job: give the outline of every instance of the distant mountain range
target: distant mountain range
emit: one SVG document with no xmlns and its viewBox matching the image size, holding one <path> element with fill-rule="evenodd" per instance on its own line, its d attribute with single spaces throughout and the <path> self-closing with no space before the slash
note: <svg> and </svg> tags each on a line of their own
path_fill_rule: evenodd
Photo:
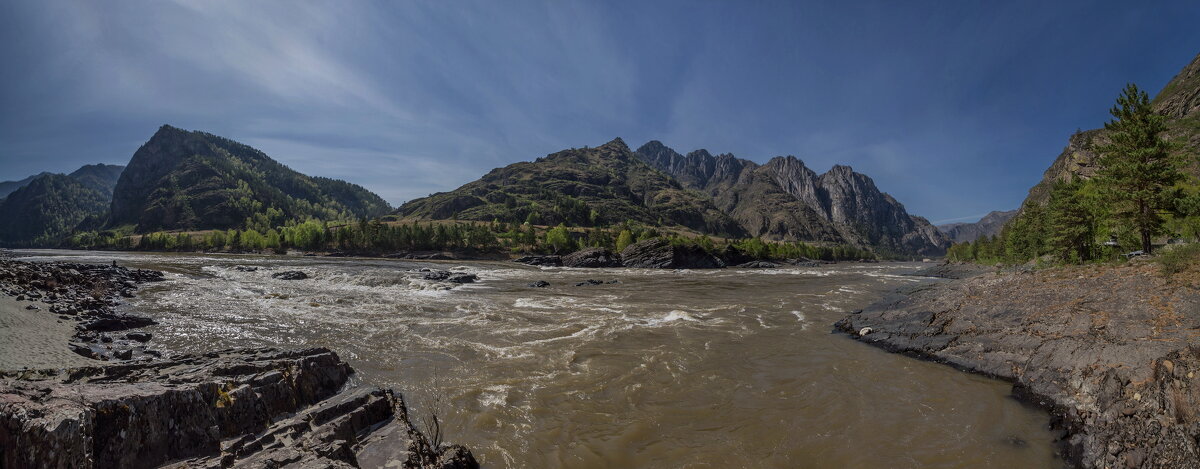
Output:
<svg viewBox="0 0 1200 469">
<path fill-rule="evenodd" d="M 619 138 L 598 147 L 564 150 L 539 159 L 499 168 L 455 190 L 410 201 L 393 212 L 404 217 L 433 220 L 453 219 L 529 223 L 541 225 L 608 226 L 628 221 L 656 227 L 677 227 L 694 232 L 733 238 L 757 237 L 782 241 L 804 241 L 869 248 L 884 255 L 917 256 L 942 255 L 950 240 L 923 218 L 910 215 L 898 201 L 878 189 L 870 178 L 840 164 L 820 176 L 794 157 L 776 157 L 764 164 L 699 150 L 684 156 L 654 140 L 633 151 Z M 327 220 L 375 218 L 393 211 L 378 195 L 348 182 L 300 174 L 247 145 L 204 132 L 184 130 L 164 125 L 135 152 L 127 166 L 88 165 L 68 175 L 45 174 L 4 184 L 17 188 L 0 203 L 0 220 L 22 220 L 0 229 L 0 245 L 48 245 L 76 230 L 116 229 L 141 233 L 164 230 L 265 229 L 290 221 L 311 218 Z"/>
<path fill-rule="evenodd" d="M 395 211 L 400 216 L 422 219 L 454 219 L 548 224 L 567 223 L 583 226 L 605 225 L 629 220 L 658 226 L 680 226 L 697 232 L 732 237 L 760 237 L 776 240 L 823 242 L 868 247 L 889 255 L 940 255 L 949 245 L 949 240 L 925 219 L 909 215 L 897 200 L 878 190 L 870 178 L 841 165 L 819 176 L 794 157 L 776 157 L 764 165 L 726 155 L 713 156 L 703 149 L 682 155 L 654 140 L 632 152 L 620 138 L 600 147 L 564 150 L 530 162 L 518 163 L 494 170 L 480 179 L 454 190 L 410 201 Z"/>
<path fill-rule="evenodd" d="M 983 237 L 990 237 L 999 234 L 1006 222 L 1018 214 L 1018 209 L 1009 211 L 994 211 L 989 213 L 976 222 L 968 223 L 955 223 L 939 225 L 936 227 L 955 243 L 972 242 Z"/>
<path fill-rule="evenodd" d="M 191 230 L 245 228 L 249 226 L 273 226 L 292 220 L 312 218 L 325 220 L 371 218 L 390 213 L 391 207 L 377 195 L 357 185 L 338 180 L 303 175 L 275 161 L 254 148 L 204 132 L 187 131 L 164 125 L 134 154 L 128 166 L 86 165 L 68 175 L 44 173 L 19 181 L 0 183 L 4 189 L 13 188 L 0 203 L 0 246 L 50 246 L 73 231 L 121 227 L 142 233 L 160 230 Z"/>
<path fill-rule="evenodd" d="M 84 166 L 68 175 L 43 172 L 20 181 L 2 183 L 17 186 L 0 201 L 0 225 L 0 245 L 43 245 L 54 242 L 70 232 L 87 219 L 93 219 L 93 223 L 106 212 L 118 177 L 124 166 L 96 164 Z"/>
</svg>

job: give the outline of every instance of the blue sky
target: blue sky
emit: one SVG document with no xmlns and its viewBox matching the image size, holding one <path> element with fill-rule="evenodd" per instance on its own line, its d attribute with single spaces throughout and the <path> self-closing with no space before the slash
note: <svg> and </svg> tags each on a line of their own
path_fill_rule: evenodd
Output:
<svg viewBox="0 0 1200 469">
<path fill-rule="evenodd" d="M 95 161 L 122 164 L 162 124 L 207 131 L 247 143 L 302 172 L 350 180 L 379 193 L 393 204 L 467 183 L 494 167 L 535 158 L 565 148 L 598 145 L 620 135 L 633 147 L 655 138 L 682 152 L 703 148 L 761 162 L 778 155 L 796 155 L 820 173 L 840 162 L 868 175 L 915 213 L 938 222 L 977 217 L 991 210 L 1015 208 L 1076 129 L 1101 127 L 1120 88 L 1131 80 L 1154 94 L 1200 51 L 1200 8 L 1193 2 L 957 2 L 721 2 L 427 1 L 376 2 L 68 1 L 0 3 L 0 180 L 18 179 L 44 170 L 66 172 Z"/>
</svg>

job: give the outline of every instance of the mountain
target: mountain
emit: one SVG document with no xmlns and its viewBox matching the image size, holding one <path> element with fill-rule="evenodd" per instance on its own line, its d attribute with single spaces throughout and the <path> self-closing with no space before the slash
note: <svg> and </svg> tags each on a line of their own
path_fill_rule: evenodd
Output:
<svg viewBox="0 0 1200 469">
<path fill-rule="evenodd" d="M 455 219 L 489 221 L 522 222 L 551 225 L 562 223 L 585 226 L 619 223 L 628 220 L 660 226 L 678 226 L 705 233 L 739 237 L 747 235 L 744 229 L 701 194 L 684 189 L 678 182 L 651 167 L 632 152 L 622 140 L 618 138 L 599 147 L 564 150 L 530 162 L 517 163 L 492 170 L 481 178 L 449 192 L 439 193 L 405 203 L 395 212 L 401 216 L 424 219 Z"/>
<path fill-rule="evenodd" d="M 1006 222 L 1018 214 L 1018 209 L 1009 211 L 994 211 L 989 213 L 976 222 L 970 223 L 952 223 L 937 226 L 938 230 L 945 234 L 953 243 L 972 242 L 982 237 L 998 235 Z"/>
<path fill-rule="evenodd" d="M 137 150 L 119 178 L 113 191 L 110 218 L 111 226 L 135 225 L 138 232 L 178 229 L 223 229 L 243 227 L 252 222 L 261 225 L 280 224 L 287 220 L 308 218 L 327 219 L 373 217 L 388 213 L 391 207 L 378 196 L 359 186 L 338 180 L 306 176 L 272 159 L 262 152 L 249 146 L 205 132 L 188 131 L 165 125 Z"/>
<path fill-rule="evenodd" d="M 47 172 L 43 172 L 17 181 L 6 181 L 0 182 L 0 199 L 18 189 L 26 186 L 36 178 L 40 176 L 51 174 Z"/>
<path fill-rule="evenodd" d="M 651 141 L 638 149 L 638 155 L 651 165 L 678 180 L 684 187 L 697 190 L 712 197 L 718 207 L 728 213 L 752 235 L 772 239 L 846 243 L 895 254 L 941 255 L 949 245 L 949 241 L 924 218 L 909 215 L 902 204 L 889 195 L 878 190 L 872 179 L 845 166 L 837 165 L 820 176 L 795 157 L 775 157 L 762 165 L 727 154 L 715 156 L 704 150 L 697 150 L 684 156 L 657 141 Z"/>
<path fill-rule="evenodd" d="M 70 177 L 79 181 L 87 186 L 103 193 L 110 199 L 119 178 L 125 167 L 120 165 L 95 164 L 84 166 L 69 174 Z"/>
<path fill-rule="evenodd" d="M 1186 170 L 1193 178 L 1200 179 L 1200 164 L 1195 157 L 1200 156 L 1200 53 L 1156 95 L 1151 103 L 1155 111 L 1169 117 L 1167 135 L 1181 143 L 1177 151 L 1192 156 L 1192 162 Z M 1102 129 L 1075 132 L 1068 140 L 1068 144 L 1044 173 L 1042 180 L 1029 191 L 1026 202 L 1045 203 L 1049 198 L 1050 189 L 1056 181 L 1068 182 L 1076 178 L 1090 179 L 1096 174 L 1099 156 L 1095 149 L 1108 143 L 1107 131 Z"/>
<path fill-rule="evenodd" d="M 106 211 L 109 201 L 109 195 L 85 182 L 70 176 L 59 174 L 44 174 L 35 178 L 0 201 L 0 234 L 0 246 L 41 246 L 53 244 L 90 216 L 96 216 Z"/>
</svg>

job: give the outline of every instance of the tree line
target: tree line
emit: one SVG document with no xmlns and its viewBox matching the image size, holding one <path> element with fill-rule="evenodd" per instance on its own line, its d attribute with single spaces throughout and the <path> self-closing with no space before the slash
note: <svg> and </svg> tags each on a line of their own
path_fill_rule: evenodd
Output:
<svg viewBox="0 0 1200 469">
<path fill-rule="evenodd" d="M 732 252 L 751 259 L 792 259 L 803 258 L 827 261 L 877 259 L 877 255 L 866 249 L 850 246 L 821 246 L 800 242 L 768 242 L 757 238 L 739 239 L 715 239 L 706 235 L 690 236 L 660 231 L 655 228 L 626 222 L 611 228 L 569 228 L 564 224 L 542 228 L 529 224 L 506 223 L 496 220 L 490 223 L 467 222 L 387 223 L 377 219 L 346 223 L 327 222 L 311 219 L 261 231 L 254 229 L 213 230 L 201 232 L 156 232 L 140 235 L 124 234 L 114 231 L 92 231 L 76 233 L 64 242 L 71 248 L 160 251 L 263 252 L 285 253 L 290 250 L 339 252 L 362 255 L 382 255 L 410 251 L 449 251 L 473 253 L 564 254 L 585 248 L 604 248 L 619 252 L 635 242 L 661 238 L 677 245 L 695 245 L 715 255 L 725 257 Z"/>
<path fill-rule="evenodd" d="M 1108 143 L 1097 146 L 1099 168 L 1094 178 L 1058 182 L 1052 185 L 1048 202 L 1027 201 L 1020 214 L 1008 223 L 998 235 L 952 246 L 947 255 L 953 260 L 1015 264 L 1046 257 L 1062 263 L 1077 263 L 1118 258 L 1122 254 L 1136 249 L 1148 254 L 1154 251 L 1156 237 L 1200 239 L 1200 189 L 1189 183 L 1183 169 L 1189 162 L 1189 155 L 1178 151 L 1178 144 L 1166 138 L 1167 118 L 1153 112 L 1148 95 L 1134 84 L 1128 84 L 1110 112 L 1114 118 L 1105 124 Z"/>
</svg>

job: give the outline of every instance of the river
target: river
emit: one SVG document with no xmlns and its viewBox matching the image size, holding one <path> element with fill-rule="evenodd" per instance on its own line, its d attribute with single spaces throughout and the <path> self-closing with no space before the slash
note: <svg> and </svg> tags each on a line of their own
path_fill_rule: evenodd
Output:
<svg viewBox="0 0 1200 469">
<path fill-rule="evenodd" d="M 153 347 L 168 352 L 195 352 L 235 346 L 330 347 L 353 365 L 358 382 L 395 388 L 404 394 L 414 415 L 438 412 L 448 441 L 470 446 L 485 468 L 759 467 L 799 468 L 850 467 L 1063 467 L 1054 454 L 1048 414 L 1013 400 L 1009 384 L 883 351 L 830 332 L 834 321 L 899 286 L 937 280 L 903 275 L 921 268 L 921 263 L 840 264 L 813 268 L 695 270 L 589 269 L 539 268 L 509 263 L 231 255 L 60 251 L 23 251 L 34 259 L 110 263 L 167 271 L 167 282 L 146 286 L 123 308 L 155 316 Z M 454 287 L 422 279 L 422 267 L 478 274 L 477 283 Z M 277 280 L 271 273 L 297 269 L 311 276 L 306 280 Z M 589 278 L 613 284 L 575 286 Z M 544 289 L 527 286 L 540 279 L 552 283 Z"/>
</svg>

